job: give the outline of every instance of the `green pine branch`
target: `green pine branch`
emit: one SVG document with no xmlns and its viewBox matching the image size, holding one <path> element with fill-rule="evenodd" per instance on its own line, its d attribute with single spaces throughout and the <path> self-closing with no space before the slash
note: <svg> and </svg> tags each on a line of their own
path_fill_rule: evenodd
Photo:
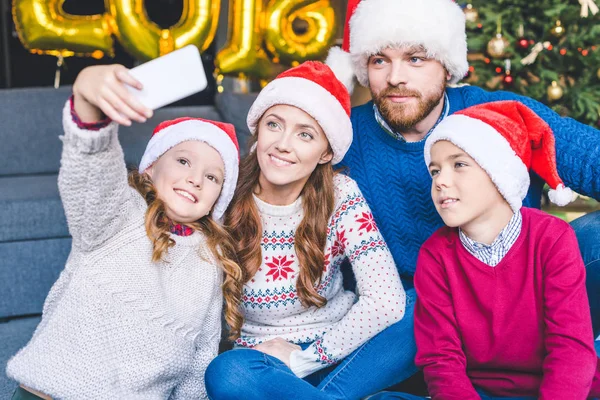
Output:
<svg viewBox="0 0 600 400">
<path fill-rule="evenodd" d="M 580 17 L 581 5 L 575 0 L 497 0 L 493 1 L 473 0 L 471 4 L 479 11 L 479 20 L 475 23 L 467 23 L 470 65 L 476 68 L 465 82 L 483 87 L 489 90 L 507 90 L 531 97 L 549 106 L 562 115 L 569 116 L 588 124 L 595 125 L 600 122 L 600 28 L 600 13 L 584 18 Z M 502 21 L 502 33 L 509 43 L 505 57 L 495 60 L 487 54 L 487 44 L 496 35 L 498 18 Z M 552 46 L 552 50 L 543 50 L 532 65 L 521 65 L 521 59 L 529 54 L 534 43 L 549 41 Z M 547 90 L 553 81 L 558 82 L 563 90 L 563 95 L 559 100 L 551 101 L 548 97 Z M 513 83 L 509 85 L 503 82 L 505 59 L 510 59 Z M 526 50 L 518 46 L 520 24 L 523 28 L 523 37 L 533 42 Z M 558 19 L 567 33 L 557 38 L 550 32 Z M 501 73 L 495 72 L 499 66 Z M 587 49 L 587 55 L 582 51 Z"/>
</svg>

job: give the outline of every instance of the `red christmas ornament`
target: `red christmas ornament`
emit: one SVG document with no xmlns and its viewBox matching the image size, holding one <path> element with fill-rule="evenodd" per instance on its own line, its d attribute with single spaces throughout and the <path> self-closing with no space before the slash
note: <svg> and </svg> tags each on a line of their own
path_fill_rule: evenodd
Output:
<svg viewBox="0 0 600 400">
<path fill-rule="evenodd" d="M 529 48 L 529 40 L 525 39 L 526 38 L 522 38 L 520 39 L 519 39 L 517 43 L 518 43 L 519 48 L 524 49 L 524 50 Z"/>
<path fill-rule="evenodd" d="M 513 84 L 514 80 L 514 79 L 510 74 L 506 74 L 503 79 L 504 84 L 509 86 Z"/>
</svg>

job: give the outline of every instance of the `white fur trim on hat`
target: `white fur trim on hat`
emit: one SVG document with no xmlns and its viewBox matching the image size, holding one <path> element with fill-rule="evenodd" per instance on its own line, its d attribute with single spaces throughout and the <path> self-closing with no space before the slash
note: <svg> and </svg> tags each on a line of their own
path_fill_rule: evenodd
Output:
<svg viewBox="0 0 600 400">
<path fill-rule="evenodd" d="M 325 62 L 332 70 L 336 76 L 345 86 L 350 94 L 352 93 L 354 86 L 354 81 L 355 77 L 351 54 L 336 46 L 330 49 Z"/>
<path fill-rule="evenodd" d="M 530 180 L 528 169 L 521 159 L 511 147 L 507 140 L 491 126 L 480 120 L 462 115 L 451 115 L 443 120 L 434 130 L 426 141 L 424 153 L 426 165 L 429 166 L 431 159 L 431 148 L 436 142 L 446 140 L 452 143 L 463 150 L 485 170 L 500 193 L 509 204 L 512 210 L 516 213 L 520 208 L 529 188 Z"/>
<path fill-rule="evenodd" d="M 369 57 L 388 47 L 422 46 L 426 49 L 428 56 L 441 62 L 451 76 L 450 83 L 456 83 L 462 79 L 468 71 L 466 31 L 464 13 L 458 5 L 451 0 L 361 0 L 350 20 L 350 52 L 354 66 L 354 71 L 360 84 L 368 88 L 367 64 Z"/>
<path fill-rule="evenodd" d="M 261 91 L 249 111 L 247 118 L 247 122 L 250 132 L 256 133 L 257 125 L 263 114 L 270 108 L 276 105 L 288 105 L 297 107 L 311 116 L 317 121 L 325 133 L 333 152 L 332 164 L 340 163 L 352 143 L 353 133 L 350 118 L 337 98 L 322 86 L 310 80 L 298 77 L 284 77 L 273 80 Z"/>
<path fill-rule="evenodd" d="M 238 177 L 238 152 L 235 145 L 227 133 L 215 125 L 207 122 L 196 120 L 186 120 L 167 127 L 153 135 L 147 146 L 139 166 L 139 172 L 143 173 L 148 168 L 166 152 L 170 149 L 185 141 L 195 140 L 203 142 L 214 148 L 220 155 L 223 161 L 225 169 L 225 175 L 222 189 L 219 197 L 213 208 L 212 217 L 216 220 L 220 220 L 227 208 L 233 196 Z"/>
</svg>

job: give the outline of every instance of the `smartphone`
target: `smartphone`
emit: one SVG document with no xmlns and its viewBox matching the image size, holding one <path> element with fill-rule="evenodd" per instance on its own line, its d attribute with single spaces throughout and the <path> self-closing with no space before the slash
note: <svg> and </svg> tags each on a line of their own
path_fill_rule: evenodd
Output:
<svg viewBox="0 0 600 400">
<path fill-rule="evenodd" d="M 207 80 L 198 49 L 195 45 L 189 45 L 133 68 L 129 72 L 132 76 L 142 83 L 144 89 L 140 90 L 127 85 L 128 89 L 137 97 L 140 102 L 150 109 L 154 110 L 203 90 L 207 87 Z"/>
</svg>

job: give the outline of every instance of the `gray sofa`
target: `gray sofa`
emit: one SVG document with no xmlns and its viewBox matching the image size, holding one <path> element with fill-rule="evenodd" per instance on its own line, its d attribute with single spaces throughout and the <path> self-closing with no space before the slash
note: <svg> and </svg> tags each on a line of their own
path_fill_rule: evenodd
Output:
<svg viewBox="0 0 600 400">
<path fill-rule="evenodd" d="M 58 138 L 62 131 L 61 111 L 71 92 L 70 86 L 59 89 L 43 88 L 0 90 L 0 400 L 9 398 L 16 385 L 5 376 L 5 368 L 7 360 L 27 343 L 39 321 L 44 300 L 50 288 L 63 268 L 70 250 L 70 238 L 57 187 L 57 178 L 62 144 Z M 121 128 L 120 140 L 124 148 L 127 164 L 137 166 L 152 131 L 158 122 L 181 116 L 194 116 L 218 120 L 228 120 L 236 125 L 243 153 L 247 139 L 245 124 L 245 116 L 253 96 L 244 97 L 227 94 L 218 99 L 217 103 L 225 109 L 221 115 L 215 106 L 174 107 L 157 110 L 153 118 L 145 123 Z"/>
</svg>

